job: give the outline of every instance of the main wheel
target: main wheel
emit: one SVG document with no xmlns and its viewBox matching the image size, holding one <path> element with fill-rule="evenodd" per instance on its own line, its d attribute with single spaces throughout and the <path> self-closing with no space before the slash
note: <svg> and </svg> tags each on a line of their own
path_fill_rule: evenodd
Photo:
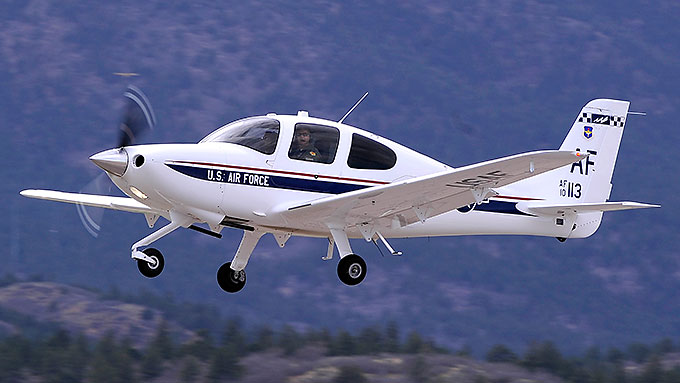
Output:
<svg viewBox="0 0 680 383">
<path fill-rule="evenodd" d="M 245 270 L 237 271 L 230 268 L 231 262 L 227 262 L 221 266 L 218 270 L 217 275 L 217 281 L 220 287 L 225 291 L 231 293 L 235 293 L 241 290 L 244 286 L 246 282 L 246 275 Z"/>
<path fill-rule="evenodd" d="M 349 254 L 341 259 L 338 265 L 337 271 L 339 279 L 344 283 L 351 286 L 356 285 L 363 281 L 366 275 L 367 269 L 365 261 L 359 256 L 355 254 Z"/>
<path fill-rule="evenodd" d="M 137 259 L 138 268 L 141 274 L 148 278 L 152 278 L 156 277 L 161 274 L 164 267 L 164 259 L 161 252 L 159 250 L 152 248 L 148 248 L 142 251 L 145 254 L 153 260 L 153 263 L 150 263 L 144 260 Z"/>
</svg>

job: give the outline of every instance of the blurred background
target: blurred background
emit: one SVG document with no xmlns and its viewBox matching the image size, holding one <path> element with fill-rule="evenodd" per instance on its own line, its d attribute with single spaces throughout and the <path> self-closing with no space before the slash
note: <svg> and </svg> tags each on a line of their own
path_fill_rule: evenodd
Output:
<svg viewBox="0 0 680 383">
<path fill-rule="evenodd" d="M 62 316 L 45 316 L 45 302 L 55 302 L 53 310 L 89 294 L 154 306 L 145 318 L 154 318 L 163 302 L 208 313 L 215 323 L 235 317 L 245 329 L 290 327 L 296 331 L 357 331 L 368 326 L 384 329 L 391 323 L 404 335 L 415 332 L 447 349 L 480 356 L 500 342 L 521 353 L 536 342 L 551 341 L 566 353 L 580 353 L 594 346 L 607 348 L 679 338 L 677 292 L 680 287 L 680 266 L 675 245 L 677 238 L 677 155 L 680 76 L 680 5 L 677 1 L 639 2 L 505 2 L 325 1 L 205 2 L 123 1 L 112 3 L 30 1 L 4 1 L 0 8 L 0 151 L 4 154 L 0 174 L 0 241 L 2 248 L 0 308 L 42 321 L 50 320 L 72 330 L 97 332 L 97 323 L 71 323 Z M 466 237 L 395 240 L 392 245 L 405 253 L 403 257 L 382 257 L 372 245 L 354 240 L 354 249 L 368 261 L 369 273 L 362 285 L 349 289 L 337 279 L 334 262 L 323 262 L 326 241 L 293 237 L 282 250 L 269 235 L 259 243 L 248 266 L 248 285 L 237 295 L 223 293 L 214 281 L 217 268 L 234 255 L 242 233 L 225 228 L 221 241 L 192 231 L 178 231 L 154 244 L 167 255 L 164 273 L 152 281 L 141 276 L 129 256 L 130 245 L 151 232 L 141 215 L 105 211 L 100 236 L 95 239 L 83 228 L 74 206 L 22 198 L 17 192 L 30 187 L 78 192 L 101 172 L 87 157 L 115 145 L 124 91 L 129 83 L 142 88 L 151 100 L 159 124 L 144 142 L 196 142 L 222 124 L 247 116 L 308 110 L 311 116 L 338 120 L 366 90 L 371 94 L 345 122 L 396 141 L 456 167 L 525 151 L 557 148 L 584 104 L 597 97 L 631 100 L 631 111 L 647 112 L 646 116 L 629 116 L 613 180 L 612 200 L 630 200 L 662 204 L 662 209 L 607 213 L 599 231 L 589 239 L 560 242 L 552 238 L 514 237 Z M 5 333 L 21 332 L 17 321 L 0 318 Z M 175 334 L 193 330 L 176 318 L 169 323 Z M 200 328 L 212 325 L 203 318 Z"/>
</svg>

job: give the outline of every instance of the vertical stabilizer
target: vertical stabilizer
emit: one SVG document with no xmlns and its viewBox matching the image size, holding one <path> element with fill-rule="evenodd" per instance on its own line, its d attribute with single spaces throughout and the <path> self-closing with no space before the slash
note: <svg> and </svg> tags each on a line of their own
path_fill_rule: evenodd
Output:
<svg viewBox="0 0 680 383">
<path fill-rule="evenodd" d="M 508 191 L 514 194 L 539 200 L 536 204 L 572 206 L 582 204 L 599 204 L 608 200 L 612 186 L 611 182 L 630 102 L 626 101 L 607 99 L 597 99 L 591 101 L 581 109 L 559 150 L 587 152 L 589 156 L 581 161 L 511 185 Z M 565 209 L 560 213 L 564 227 L 569 227 L 571 231 L 568 237 L 573 238 L 589 237 L 596 231 L 601 223 L 602 211 L 579 212 L 575 209 Z"/>
<path fill-rule="evenodd" d="M 581 111 L 561 146 L 559 150 L 577 150 L 589 153 L 589 157 L 572 165 L 559 170 L 565 181 L 574 185 L 566 184 L 564 192 L 560 187 L 560 202 L 575 202 L 586 203 L 603 202 L 608 199 L 611 191 L 611 181 L 622 137 L 630 102 L 607 99 L 598 99 L 589 102 Z"/>
</svg>

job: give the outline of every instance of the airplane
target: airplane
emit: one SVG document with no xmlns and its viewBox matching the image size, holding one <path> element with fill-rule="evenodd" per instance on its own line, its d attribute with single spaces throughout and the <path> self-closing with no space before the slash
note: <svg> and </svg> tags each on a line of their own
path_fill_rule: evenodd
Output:
<svg viewBox="0 0 680 383">
<path fill-rule="evenodd" d="M 224 227 L 243 230 L 242 240 L 233 258 L 217 270 L 217 284 L 228 293 L 240 292 L 246 282 L 246 266 L 261 236 L 271 233 L 281 248 L 291 236 L 328 238 L 328 248 L 323 260 L 332 260 L 336 248 L 340 256 L 336 274 L 345 285 L 360 284 L 368 274 L 365 260 L 351 250 L 350 237 L 381 243 L 393 255 L 402 255 L 387 242 L 391 238 L 473 235 L 521 235 L 554 237 L 561 240 L 590 237 L 599 228 L 604 212 L 660 206 L 629 201 L 609 202 L 612 176 L 631 102 L 611 99 L 593 99 L 582 108 L 559 149 L 528 152 L 454 168 L 383 137 L 343 123 L 363 97 L 338 122 L 310 116 L 305 110 L 293 115 L 269 114 L 241 119 L 218 128 L 195 144 L 135 144 L 137 133 L 156 124 L 147 97 L 132 85 L 126 93 L 127 116 L 121 126 L 121 139 L 117 147 L 94 154 L 90 158 L 127 197 L 73 193 L 50 190 L 22 190 L 21 196 L 144 214 L 151 229 L 161 216 L 169 223 L 131 245 L 131 256 L 143 276 L 153 278 L 162 273 L 165 261 L 161 251 L 148 246 L 182 226 L 219 238 Z"/>
</svg>

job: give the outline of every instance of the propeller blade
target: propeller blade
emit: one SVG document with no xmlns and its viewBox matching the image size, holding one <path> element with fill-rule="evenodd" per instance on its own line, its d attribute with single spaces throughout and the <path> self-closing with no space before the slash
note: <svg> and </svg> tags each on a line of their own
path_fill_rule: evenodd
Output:
<svg viewBox="0 0 680 383">
<path fill-rule="evenodd" d="M 156 123 L 155 115 L 148 99 L 144 93 L 138 88 L 130 84 L 124 94 L 125 100 L 125 105 L 122 120 L 119 127 L 120 129 L 118 147 L 128 146 L 136 143 L 140 135 L 147 130 L 152 130 Z"/>
<path fill-rule="evenodd" d="M 87 206 L 78 203 L 76 206 L 79 217 L 85 229 L 95 238 L 97 238 L 101 229 L 101 224 L 103 216 L 105 210 L 102 208 Z M 80 193 L 85 194 L 110 195 L 112 187 L 112 183 L 105 173 L 102 173 L 80 190 Z"/>
</svg>

